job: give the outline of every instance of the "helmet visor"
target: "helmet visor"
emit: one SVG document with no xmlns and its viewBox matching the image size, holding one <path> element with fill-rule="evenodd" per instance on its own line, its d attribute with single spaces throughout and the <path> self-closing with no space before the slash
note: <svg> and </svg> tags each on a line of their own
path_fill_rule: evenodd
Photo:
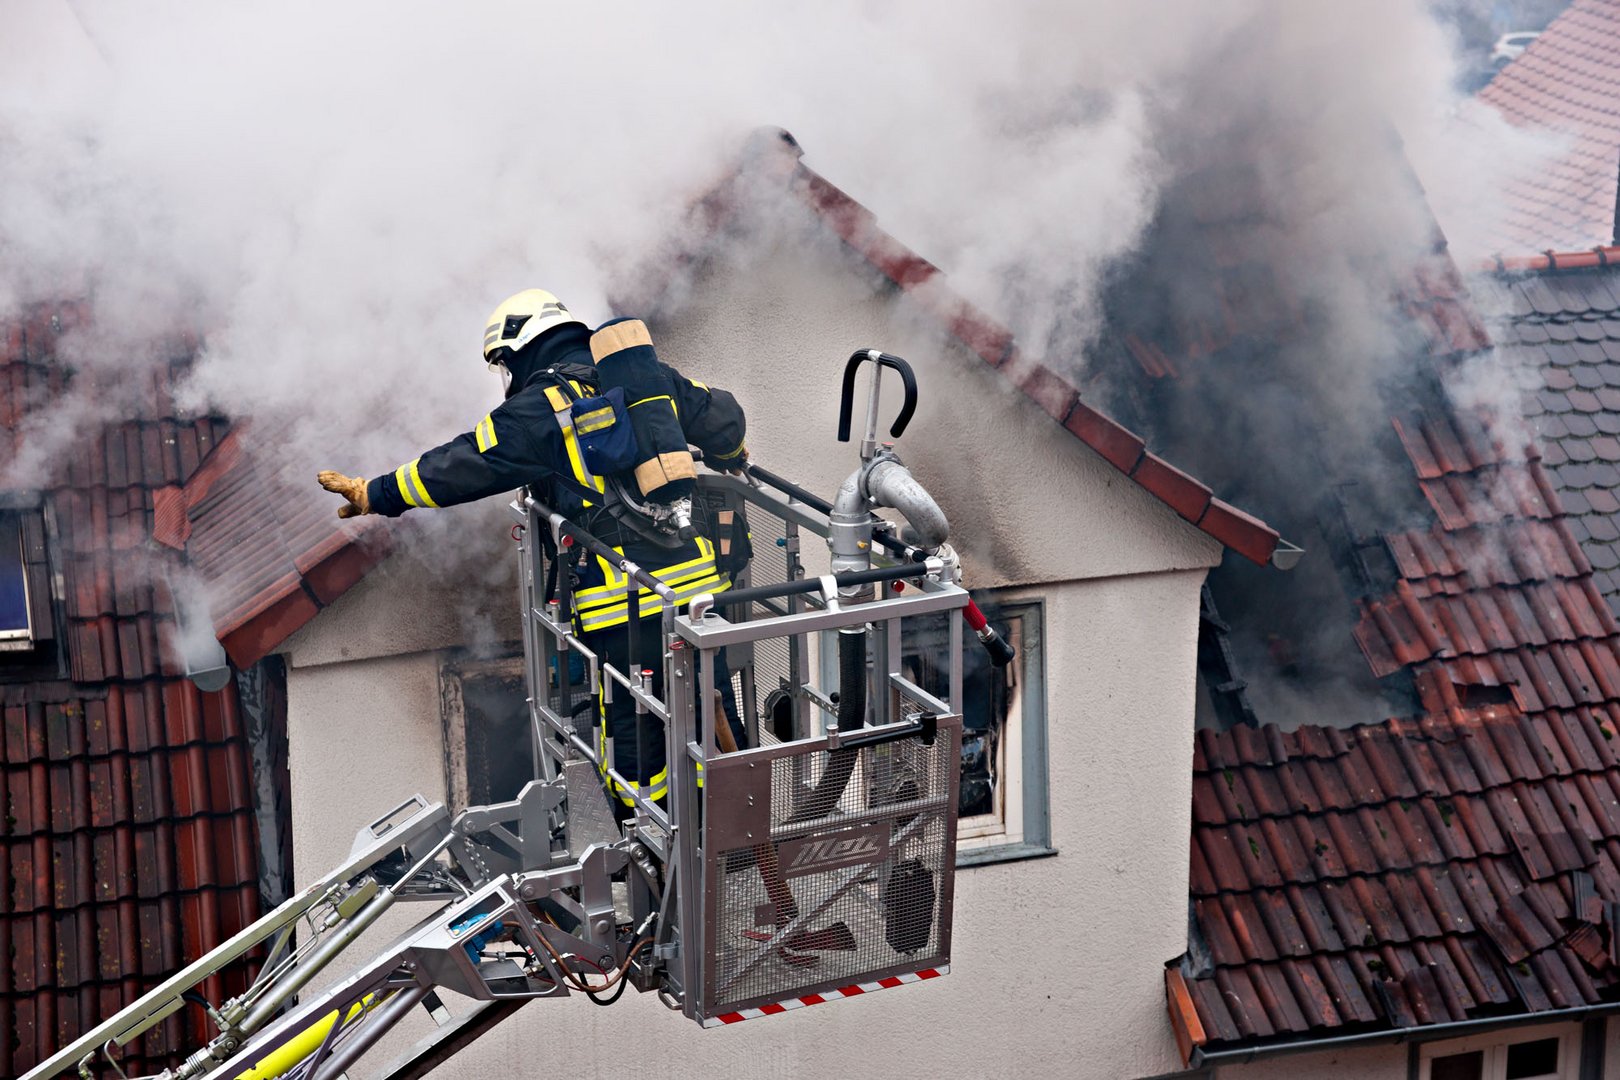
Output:
<svg viewBox="0 0 1620 1080">
<path fill-rule="evenodd" d="M 510 396 L 513 375 L 509 368 L 502 362 L 498 360 L 494 360 L 487 363 L 490 370 L 500 376 L 504 395 Z"/>
</svg>

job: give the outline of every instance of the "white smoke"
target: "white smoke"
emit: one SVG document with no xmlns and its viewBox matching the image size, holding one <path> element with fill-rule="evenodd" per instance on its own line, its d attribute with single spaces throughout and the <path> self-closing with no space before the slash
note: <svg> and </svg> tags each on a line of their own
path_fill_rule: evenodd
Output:
<svg viewBox="0 0 1620 1080">
<path fill-rule="evenodd" d="M 1390 183 L 1411 157 L 1455 221 L 1488 214 L 1493 183 L 1479 167 L 1457 168 L 1442 149 L 1455 107 L 1453 41 L 1422 0 L 1333 5 L 1264 0 L 918 5 L 839 0 L 787 7 L 714 2 L 639 8 L 477 2 L 122 4 L 114 0 L 13 0 L 0 8 L 0 318 L 41 302 L 87 297 L 90 317 L 58 350 L 79 372 L 75 391 L 31 418 L 18 455 L 0 459 L 0 486 L 38 486 L 88 426 L 120 415 L 152 363 L 171 359 L 176 330 L 195 330 L 202 344 L 185 397 L 190 407 L 259 418 L 253 431 L 296 476 L 324 466 L 370 476 L 472 425 L 495 399 L 495 384 L 476 364 L 484 314 L 507 293 L 537 284 L 559 293 L 589 321 L 608 317 L 605 297 L 665 242 L 684 208 L 733 163 L 749 130 L 771 123 L 795 132 L 813 166 L 881 214 L 884 226 L 949 272 L 953 286 L 1084 378 L 1108 276 L 1138 249 L 1167 201 L 1195 187 L 1211 146 L 1255 148 L 1254 175 L 1267 211 L 1248 243 L 1288 271 L 1291 291 L 1330 308 L 1333 352 L 1296 379 L 1316 381 L 1345 416 L 1358 416 L 1374 378 L 1345 377 L 1360 364 L 1377 376 L 1390 359 L 1386 282 L 1364 274 L 1370 255 L 1416 253 L 1430 241 L 1421 193 Z M 1196 264 L 1164 294 L 1199 286 Z"/>
</svg>

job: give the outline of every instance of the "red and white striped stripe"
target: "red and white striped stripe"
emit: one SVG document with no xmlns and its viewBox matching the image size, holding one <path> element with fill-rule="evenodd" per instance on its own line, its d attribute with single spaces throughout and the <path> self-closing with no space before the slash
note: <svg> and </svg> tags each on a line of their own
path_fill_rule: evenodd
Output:
<svg viewBox="0 0 1620 1080">
<path fill-rule="evenodd" d="M 744 1020 L 773 1015 L 826 1001 L 858 996 L 879 990 L 936 978 L 949 973 L 949 964 L 870 982 L 851 985 L 822 993 L 793 998 L 759 1007 L 722 1014 L 702 1020 L 702 1026 L 706 1028 L 730 1025 Z"/>
</svg>

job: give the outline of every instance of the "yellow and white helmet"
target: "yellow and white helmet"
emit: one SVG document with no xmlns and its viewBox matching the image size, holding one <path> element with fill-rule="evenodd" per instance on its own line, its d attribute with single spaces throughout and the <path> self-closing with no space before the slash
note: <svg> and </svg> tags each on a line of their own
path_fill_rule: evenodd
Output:
<svg viewBox="0 0 1620 1080">
<path fill-rule="evenodd" d="M 568 323 L 585 324 L 570 313 L 555 295 L 542 289 L 527 289 L 508 298 L 494 310 L 486 321 L 483 349 L 484 360 L 492 365 L 498 364 L 505 354 L 502 350 L 518 351 L 545 332 Z"/>
</svg>

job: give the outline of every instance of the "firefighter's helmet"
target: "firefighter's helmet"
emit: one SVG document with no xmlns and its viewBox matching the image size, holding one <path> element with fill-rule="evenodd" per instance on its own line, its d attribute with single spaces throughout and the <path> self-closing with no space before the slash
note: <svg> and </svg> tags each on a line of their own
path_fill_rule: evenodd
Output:
<svg viewBox="0 0 1620 1080">
<path fill-rule="evenodd" d="M 493 366 L 500 363 L 509 351 L 517 352 L 544 333 L 559 326 L 571 323 L 583 324 L 550 292 L 539 289 L 528 289 L 509 297 L 494 310 L 486 322 L 483 349 L 484 359 Z"/>
</svg>

